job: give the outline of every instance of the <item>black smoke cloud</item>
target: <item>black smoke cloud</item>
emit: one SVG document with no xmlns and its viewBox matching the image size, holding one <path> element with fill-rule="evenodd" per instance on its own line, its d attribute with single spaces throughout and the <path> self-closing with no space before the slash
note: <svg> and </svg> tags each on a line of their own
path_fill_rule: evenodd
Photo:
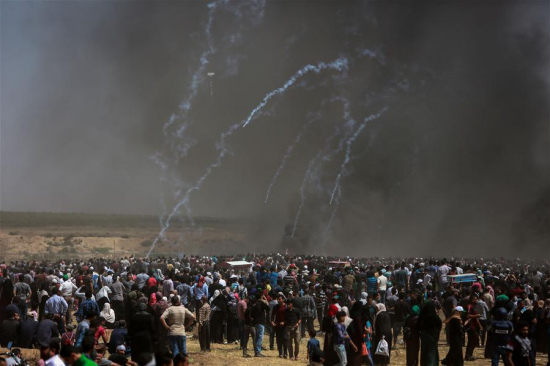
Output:
<svg viewBox="0 0 550 366">
<path fill-rule="evenodd" d="M 346 75 L 331 71 L 305 77 L 283 96 L 272 99 L 262 115 L 228 139 L 233 152 L 190 199 L 193 215 L 249 218 L 256 228 L 249 244 L 258 250 L 280 249 L 285 226 L 293 223 L 300 201 L 300 189 L 308 164 L 337 126 L 344 126 L 342 103 L 326 102 L 336 95 L 349 99 L 353 117 L 358 121 L 387 105 L 385 116 L 370 124 L 352 146 L 352 159 L 342 180 L 340 203 L 332 227 L 325 228 L 335 206 L 328 203 L 344 154 L 340 153 L 324 162 L 317 181 L 306 186 L 306 198 L 299 224 L 310 240 L 301 250 L 354 255 L 516 255 L 532 255 L 545 248 L 549 224 L 528 225 L 544 215 L 550 171 L 548 89 L 548 3 L 396 2 L 318 2 L 248 3 L 228 3 L 216 10 L 211 34 L 216 51 L 209 60 L 207 71 L 215 72 L 213 97 L 205 76 L 187 120 L 192 122 L 185 135 L 194 143 L 187 156 L 176 161 L 173 147 L 163 134 L 163 126 L 187 94 L 191 76 L 206 45 L 207 6 L 202 2 L 98 2 L 70 3 L 2 2 L 2 58 L 1 203 L 4 210 L 160 213 L 164 210 L 158 199 L 163 195 L 167 212 L 216 158 L 215 144 L 222 130 L 246 117 L 266 93 L 281 86 L 300 67 L 345 56 L 351 61 Z M 264 204 L 266 190 L 281 159 L 312 111 L 323 115 L 305 133 L 271 192 L 270 202 Z M 149 158 L 156 153 L 169 167 L 163 182 L 160 168 Z M 377 57 L 360 56 L 365 49 L 377 52 Z"/>
</svg>

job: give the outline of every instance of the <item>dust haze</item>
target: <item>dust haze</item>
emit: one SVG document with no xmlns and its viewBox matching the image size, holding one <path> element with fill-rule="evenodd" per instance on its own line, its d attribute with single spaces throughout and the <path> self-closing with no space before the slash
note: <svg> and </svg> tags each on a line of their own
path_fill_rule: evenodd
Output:
<svg viewBox="0 0 550 366">
<path fill-rule="evenodd" d="M 350 65 L 344 73 L 331 70 L 306 75 L 279 97 L 272 98 L 250 126 L 240 129 L 227 139 L 231 153 L 190 198 L 191 215 L 247 219 L 251 223 L 250 246 L 268 251 L 285 249 L 285 227 L 293 226 L 302 201 L 296 236 L 286 242 L 303 252 L 377 256 L 478 255 L 549 255 L 550 226 L 549 3 L 545 1 L 516 2 L 448 2 L 276 1 L 224 2 L 215 9 L 209 38 L 207 34 L 209 7 L 202 1 L 164 2 L 68 2 L 1 1 L 1 157 L 0 204 L 3 211 L 35 211 L 158 214 L 165 218 L 217 156 L 216 142 L 227 127 L 246 118 L 267 93 L 279 87 L 302 66 L 346 57 Z M 324 147 L 335 150 L 351 117 L 357 122 L 387 106 L 384 115 L 368 124 L 350 148 L 350 161 L 343 172 L 336 202 L 329 203 L 346 149 L 327 157 L 301 191 L 308 165 Z M 183 123 L 189 123 L 179 140 L 167 137 L 164 127 L 189 93 L 193 71 L 197 70 L 209 41 L 214 50 L 200 75 L 192 110 L 168 129 L 172 137 Z M 266 204 L 266 192 L 283 157 L 300 132 L 304 131 L 272 188 Z M 349 102 L 349 117 L 344 116 L 344 100 Z M 303 127 L 314 114 L 319 117 L 307 127 Z M 177 213 L 177 220 L 185 220 L 185 210 Z"/>
</svg>

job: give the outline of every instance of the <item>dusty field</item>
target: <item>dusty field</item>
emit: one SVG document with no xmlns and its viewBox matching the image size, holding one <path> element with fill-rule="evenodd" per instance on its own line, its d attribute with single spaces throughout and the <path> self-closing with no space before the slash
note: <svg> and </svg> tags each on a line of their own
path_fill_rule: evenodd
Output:
<svg viewBox="0 0 550 366">
<path fill-rule="evenodd" d="M 242 353 L 238 345 L 232 344 L 225 345 L 213 344 L 211 353 L 201 353 L 198 340 L 195 336 L 187 339 L 187 350 L 189 354 L 192 365 L 218 365 L 222 366 L 229 365 L 233 366 L 238 365 L 264 365 L 266 366 L 307 364 L 305 357 L 307 339 L 302 340 L 300 346 L 300 353 L 298 362 L 278 358 L 278 352 L 267 350 L 262 352 L 268 357 L 262 358 L 243 358 Z M 392 349 L 391 360 L 391 366 L 406 366 L 405 349 L 403 345 L 397 345 Z M 471 362 L 465 362 L 465 365 L 476 366 L 489 365 L 492 363 L 487 359 L 483 359 L 483 349 L 480 348 L 475 350 L 474 355 L 478 360 Z M 39 356 L 39 350 L 28 350 L 24 349 L 23 354 L 26 359 L 31 360 L 34 366 Z M 441 360 L 445 356 L 448 350 L 447 346 L 440 342 L 438 347 Z M 538 354 L 536 365 L 546 365 L 546 355 Z M 269 337 L 265 335 L 263 345 L 269 347 Z M 248 343 L 249 353 L 253 353 L 251 349 L 251 342 Z M 323 343 L 323 336 L 317 338 Z M 0 352 L 5 352 L 6 349 L 0 348 Z"/>
<path fill-rule="evenodd" d="M 158 218 L 150 216 L 133 216 L 31 213 L 10 213 L 2 212 L 0 218 L 0 257 L 9 260 L 54 258 L 107 256 L 144 255 L 148 251 L 159 230 Z M 227 254 L 241 252 L 246 241 L 246 225 L 240 222 L 211 219 L 197 220 L 196 227 L 188 227 L 175 223 L 167 235 L 167 240 L 159 242 L 153 254 L 164 255 L 199 254 L 203 255 L 214 254 Z"/>
</svg>

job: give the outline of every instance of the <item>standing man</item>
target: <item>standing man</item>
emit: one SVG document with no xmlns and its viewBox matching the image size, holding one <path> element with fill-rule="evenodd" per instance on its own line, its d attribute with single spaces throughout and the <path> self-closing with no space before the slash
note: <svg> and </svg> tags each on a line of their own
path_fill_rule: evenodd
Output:
<svg viewBox="0 0 550 366">
<path fill-rule="evenodd" d="M 383 270 L 382 270 L 377 278 L 378 292 L 380 295 L 380 299 L 381 303 L 385 304 L 386 303 L 387 285 L 388 280 L 386 276 L 384 275 L 385 271 Z"/>
<path fill-rule="evenodd" d="M 285 318 L 286 306 L 284 302 L 284 298 L 282 294 L 277 296 L 277 304 L 273 309 L 271 315 L 271 323 L 276 335 L 277 348 L 279 354 L 279 358 L 288 358 L 288 343 L 286 337 L 287 335 L 285 331 Z"/>
<path fill-rule="evenodd" d="M 311 290 L 307 289 L 305 294 L 302 298 L 302 313 L 303 323 L 301 329 L 301 337 L 305 338 L 306 327 L 307 328 L 308 334 L 315 331 L 314 326 L 314 320 L 316 317 L 316 305 L 313 296 L 311 296 Z"/>
<path fill-rule="evenodd" d="M 22 320 L 26 320 L 27 309 L 28 305 L 27 305 L 30 301 L 32 295 L 32 291 L 30 287 L 24 280 L 24 274 L 20 273 L 19 276 L 19 282 L 16 283 L 13 288 L 14 290 L 14 297 L 19 298 L 20 317 Z"/>
<path fill-rule="evenodd" d="M 203 296 L 202 301 L 202 305 L 199 311 L 198 323 L 199 325 L 199 341 L 201 349 L 201 353 L 206 351 L 210 352 L 210 325 L 209 321 L 211 312 L 211 307 L 207 300 L 208 300 L 206 296 Z"/>
<path fill-rule="evenodd" d="M 64 322 L 64 318 L 66 313 L 68 309 L 68 305 L 64 298 L 58 295 L 58 288 L 54 287 L 52 290 L 52 296 L 46 301 L 45 306 L 45 315 L 51 314 L 53 319 L 57 324 L 58 329 L 60 334 L 63 334 L 65 331 Z"/>
<path fill-rule="evenodd" d="M 447 277 L 451 269 L 447 264 L 447 259 L 444 258 L 442 261 L 442 265 L 437 269 L 438 279 L 439 288 L 439 292 L 442 293 L 447 289 L 448 285 L 448 277 Z"/>
<path fill-rule="evenodd" d="M 262 344 L 263 336 L 265 328 L 266 321 L 268 317 L 269 311 L 269 306 L 267 301 L 265 295 L 261 294 L 255 304 L 253 305 L 251 315 L 255 329 L 255 340 L 254 345 L 255 357 L 265 357 L 265 355 L 261 353 L 262 349 Z"/>
<path fill-rule="evenodd" d="M 162 324 L 167 331 L 168 331 L 167 336 L 170 346 L 171 351 L 174 356 L 181 352 L 182 353 L 186 353 L 186 336 L 185 329 L 196 317 L 187 309 L 181 305 L 179 296 L 175 295 L 171 300 L 172 306 L 166 309 L 160 318 Z"/>
<path fill-rule="evenodd" d="M 290 298 L 286 301 L 287 307 L 284 314 L 285 334 L 286 332 L 287 336 L 288 347 L 290 359 L 298 360 L 299 349 L 300 339 L 300 333 L 299 329 L 301 322 L 301 315 L 299 310 L 293 307 L 293 302 Z"/>
</svg>

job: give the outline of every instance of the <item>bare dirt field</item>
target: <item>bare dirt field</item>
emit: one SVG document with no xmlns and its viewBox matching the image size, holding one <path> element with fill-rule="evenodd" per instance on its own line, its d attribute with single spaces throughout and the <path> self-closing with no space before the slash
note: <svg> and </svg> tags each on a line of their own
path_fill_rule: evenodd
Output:
<svg viewBox="0 0 550 366">
<path fill-rule="evenodd" d="M 157 217 L 149 216 L 38 213 L 22 213 L 0 212 L 0 257 L 9 260 L 79 257 L 112 256 L 145 255 L 159 231 L 159 222 Z M 226 254 L 242 252 L 246 238 L 246 224 L 237 221 L 216 219 L 197 219 L 195 226 L 189 227 L 176 222 L 172 226 L 165 240 L 159 241 L 153 254 L 175 256 L 184 254 Z"/>
<path fill-rule="evenodd" d="M 187 338 L 187 351 L 190 356 L 191 365 L 217 365 L 221 366 L 250 365 L 259 365 L 266 366 L 307 364 L 305 357 L 307 339 L 302 340 L 300 346 L 300 353 L 298 362 L 288 360 L 279 358 L 277 350 L 271 351 L 269 350 L 269 336 L 264 336 L 263 346 L 268 349 L 262 352 L 268 357 L 260 358 L 253 357 L 249 358 L 243 358 L 239 345 L 231 344 L 224 345 L 218 344 L 212 344 L 212 351 L 209 353 L 201 353 L 199 343 L 195 333 L 192 338 Z M 406 357 L 404 345 L 397 345 L 392 349 L 391 358 L 391 366 L 406 366 Z M 465 365 L 478 366 L 487 365 L 491 364 L 490 359 L 483 359 L 483 349 L 477 348 L 474 353 L 475 361 L 465 362 Z M 39 350 L 30 350 L 25 349 L 22 356 L 31 361 L 33 365 L 38 361 L 39 355 Z M 441 340 L 438 345 L 440 360 L 446 355 L 448 348 Z M 546 365 L 546 355 L 538 354 L 536 365 Z M 319 335 L 318 339 L 323 343 L 323 337 Z M 250 351 L 251 343 L 249 341 L 249 353 L 254 353 Z M 5 349 L 0 348 L 0 352 L 5 352 Z M 444 336 L 442 333 L 442 340 Z"/>
</svg>

